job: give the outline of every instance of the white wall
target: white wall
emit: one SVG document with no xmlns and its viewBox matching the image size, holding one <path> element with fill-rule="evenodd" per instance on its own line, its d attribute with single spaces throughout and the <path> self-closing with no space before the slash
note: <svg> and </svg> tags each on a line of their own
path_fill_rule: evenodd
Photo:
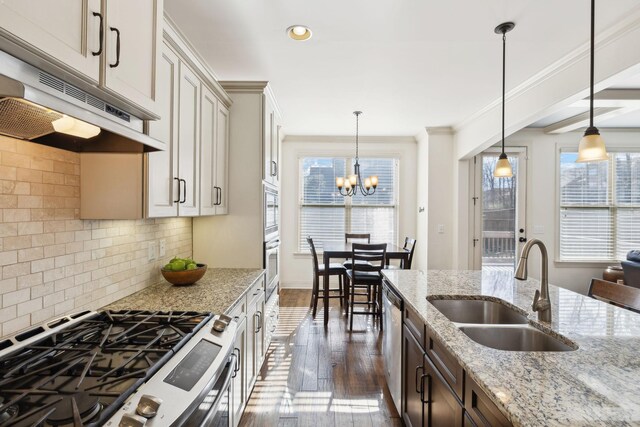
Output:
<svg viewBox="0 0 640 427">
<path fill-rule="evenodd" d="M 527 168 L 527 202 L 526 215 L 527 237 L 540 239 L 544 242 L 549 252 L 549 275 L 550 283 L 582 293 L 587 293 L 591 277 L 600 277 L 607 264 L 586 264 L 557 262 L 558 252 L 557 236 L 559 232 L 558 215 L 558 186 L 557 177 L 558 151 L 559 146 L 577 146 L 582 136 L 582 132 L 573 132 L 556 135 L 548 135 L 537 129 L 525 129 L 509 137 L 506 145 L 526 147 L 528 155 Z M 608 147 L 639 147 L 640 131 L 600 130 Z M 531 276 L 538 278 L 540 273 L 540 261 L 537 249 L 534 250 L 535 255 L 529 259 L 529 272 Z M 535 226 L 543 228 L 543 233 L 534 234 L 533 231 Z"/>
<path fill-rule="evenodd" d="M 281 203 L 281 270 L 280 283 L 282 287 L 297 288 L 311 288 L 312 268 L 310 254 L 297 254 L 298 230 L 298 210 L 299 158 L 310 156 L 353 156 L 354 152 L 353 137 L 287 136 L 282 144 Z M 399 158 L 399 179 L 398 238 L 401 243 L 405 236 L 414 236 L 416 232 L 416 190 L 417 174 L 416 165 L 417 145 L 415 139 L 411 137 L 360 137 L 360 157 L 383 156 Z"/>
</svg>

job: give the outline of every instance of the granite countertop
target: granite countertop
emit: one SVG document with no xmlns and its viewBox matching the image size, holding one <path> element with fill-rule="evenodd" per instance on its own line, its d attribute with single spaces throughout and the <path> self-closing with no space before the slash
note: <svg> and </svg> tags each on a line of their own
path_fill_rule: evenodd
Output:
<svg viewBox="0 0 640 427">
<path fill-rule="evenodd" d="M 417 312 L 459 361 L 466 371 L 480 386 L 515 426 L 623 426 L 640 425 L 640 315 L 552 285 L 549 285 L 553 319 L 551 324 L 540 324 L 531 308 L 534 293 L 539 287 L 538 280 L 516 281 L 510 271 L 440 271 L 384 270 L 384 274 L 408 305 Z M 521 352 L 503 351 L 483 346 L 470 339 L 428 302 L 427 297 L 451 298 L 457 295 L 480 295 L 500 298 L 526 311 L 530 322 L 561 336 L 578 346 L 578 350 L 566 352 Z"/>
<path fill-rule="evenodd" d="M 209 268 L 201 280 L 192 285 L 186 286 L 174 286 L 165 281 L 151 286 L 103 307 L 103 309 L 114 310 L 147 310 L 152 311 L 163 310 L 198 311 L 220 313 L 226 313 L 246 292 L 249 288 L 260 276 L 264 270 L 259 269 Z"/>
</svg>

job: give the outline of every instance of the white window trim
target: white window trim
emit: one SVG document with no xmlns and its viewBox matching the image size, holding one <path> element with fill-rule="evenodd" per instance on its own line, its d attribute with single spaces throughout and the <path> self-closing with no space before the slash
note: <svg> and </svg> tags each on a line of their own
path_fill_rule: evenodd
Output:
<svg viewBox="0 0 640 427">
<path fill-rule="evenodd" d="M 561 177 L 560 164 L 560 156 L 562 152 L 578 152 L 579 139 L 574 143 L 556 143 L 555 158 L 555 167 L 556 175 L 554 188 L 555 194 L 555 204 L 554 208 L 555 212 L 555 248 L 554 265 L 561 268 L 582 267 L 591 267 L 598 268 L 614 264 L 619 264 L 620 260 L 615 259 L 605 260 L 564 260 L 560 259 L 560 209 L 561 203 L 560 199 L 561 195 L 560 188 Z M 640 153 L 640 150 L 636 144 L 627 142 L 618 142 L 614 145 L 606 144 L 607 153 L 624 152 L 636 152 Z M 613 173 L 610 168 L 610 175 Z M 609 179 L 611 185 L 611 175 Z"/>
<path fill-rule="evenodd" d="M 310 251 L 300 252 L 299 242 L 301 222 L 300 211 L 301 211 L 300 196 L 300 192 L 302 183 L 301 168 L 300 166 L 302 159 L 311 157 L 326 158 L 344 158 L 348 160 L 354 157 L 355 153 L 353 150 L 340 150 L 330 154 L 326 152 L 308 151 L 298 151 L 296 154 L 297 167 L 296 165 L 296 195 L 297 199 L 296 204 L 296 249 L 293 253 L 294 257 L 307 258 L 311 256 Z M 400 188 L 402 159 L 402 153 L 398 152 L 389 152 L 369 151 L 364 155 L 359 156 L 364 159 L 375 158 L 395 159 L 397 163 L 396 180 L 394 188 L 395 202 L 396 220 L 394 225 L 395 229 L 396 240 L 395 244 L 397 245 L 399 240 L 399 220 L 401 216 Z M 347 164 L 347 175 L 353 168 L 353 164 Z M 322 249 L 318 248 L 317 253 L 322 255 Z"/>
</svg>

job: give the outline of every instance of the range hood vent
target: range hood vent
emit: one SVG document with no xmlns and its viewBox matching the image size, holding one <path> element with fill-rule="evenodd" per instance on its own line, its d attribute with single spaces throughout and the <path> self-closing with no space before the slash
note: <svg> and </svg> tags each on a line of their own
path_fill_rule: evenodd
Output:
<svg viewBox="0 0 640 427">
<path fill-rule="evenodd" d="M 0 134 L 77 152 L 138 152 L 163 150 L 165 145 L 143 133 L 144 121 L 104 101 L 85 91 L 3 52 L 0 50 Z M 56 133 L 52 121 L 68 116 L 102 129 L 97 136 L 87 139 Z"/>
</svg>

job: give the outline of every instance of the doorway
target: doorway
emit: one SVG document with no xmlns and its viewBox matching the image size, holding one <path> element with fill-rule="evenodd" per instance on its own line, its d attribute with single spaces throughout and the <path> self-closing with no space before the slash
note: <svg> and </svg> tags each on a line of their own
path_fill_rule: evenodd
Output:
<svg viewBox="0 0 640 427">
<path fill-rule="evenodd" d="M 513 147 L 506 151 L 513 170 L 513 176 L 509 178 L 495 178 L 493 174 L 500 152 L 493 149 L 487 150 L 474 158 L 474 192 L 473 201 L 474 205 L 473 234 L 473 269 L 514 269 L 519 255 L 526 239 L 525 215 L 526 211 L 526 148 Z"/>
</svg>

